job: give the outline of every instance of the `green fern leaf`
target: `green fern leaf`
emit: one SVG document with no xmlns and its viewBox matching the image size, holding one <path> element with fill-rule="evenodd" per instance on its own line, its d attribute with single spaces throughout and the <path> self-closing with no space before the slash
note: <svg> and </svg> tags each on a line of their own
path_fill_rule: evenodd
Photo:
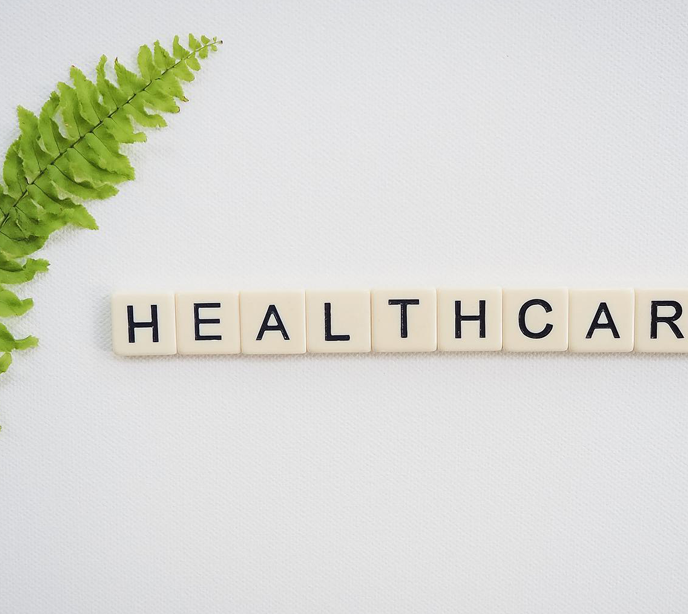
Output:
<svg viewBox="0 0 688 614">
<path fill-rule="evenodd" d="M 124 113 L 116 112 L 105 120 L 101 128 L 107 131 L 117 141 L 124 144 L 139 142 L 145 142 L 147 139 L 145 133 L 135 131 L 128 116 Z M 98 135 L 100 128 L 96 128 L 93 133 Z"/>
<path fill-rule="evenodd" d="M 140 47 L 137 59 L 140 73 L 144 81 L 148 82 L 152 82 L 161 74 L 153 59 L 153 55 L 150 49 L 146 44 Z"/>
<path fill-rule="evenodd" d="M 131 118 L 144 127 L 152 128 L 157 127 L 166 127 L 167 123 L 161 115 L 148 113 L 146 109 L 146 101 L 143 94 L 138 96 L 137 96 L 130 102 L 126 104 L 124 108 Z"/>
<path fill-rule="evenodd" d="M 125 95 L 129 99 L 133 98 L 135 94 L 143 90 L 146 85 L 146 81 L 142 78 L 127 69 L 116 59 L 114 65 L 119 88 Z"/>
<path fill-rule="evenodd" d="M 18 298 L 16 294 L 0 286 L 0 316 L 6 317 L 9 316 L 20 316 L 27 312 L 33 305 L 33 300 L 29 298 L 24 300 Z"/>
<path fill-rule="evenodd" d="M 58 94 L 53 92 L 48 100 L 44 105 L 38 119 L 38 127 L 40 135 L 40 146 L 45 151 L 53 158 L 59 156 L 69 145 L 69 141 L 62 135 L 54 118 L 59 108 L 60 100 Z"/>
<path fill-rule="evenodd" d="M 12 363 L 12 356 L 10 352 L 4 352 L 0 357 L 0 374 L 4 373 L 8 370 Z"/>
<path fill-rule="evenodd" d="M 0 252 L 0 283 L 5 284 L 19 284 L 27 282 L 33 279 L 36 273 L 47 271 L 49 264 L 47 260 L 41 259 L 33 259 L 29 258 L 22 262 L 8 257 Z"/>
<path fill-rule="evenodd" d="M 107 78 L 105 69 L 107 62 L 107 57 L 102 55 L 96 69 L 97 78 L 96 85 L 101 97 L 101 101 L 109 113 L 111 113 L 126 102 L 126 96 L 114 85 Z"/>
<path fill-rule="evenodd" d="M 70 74 L 74 83 L 79 106 L 80 114 L 85 118 L 93 125 L 98 123 L 109 114 L 106 109 L 100 102 L 100 96 L 97 88 L 95 84 L 86 78 L 82 71 L 75 67 L 71 67 Z"/>
<path fill-rule="evenodd" d="M 12 335 L 4 324 L 0 323 L 0 351 L 5 352 L 10 352 L 15 349 L 21 350 L 30 348 L 38 345 L 38 339 L 32 336 L 28 336 L 21 339 L 17 339 Z"/>
<path fill-rule="evenodd" d="M 17 258 L 30 255 L 42 247 L 46 241 L 46 237 L 36 236 L 31 236 L 18 229 L 17 222 L 13 218 L 17 218 L 17 213 L 13 210 L 8 214 L 7 219 L 12 221 L 5 226 L 0 232 L 0 249 L 5 255 Z"/>
<path fill-rule="evenodd" d="M 33 182 L 35 178 L 39 175 L 42 169 L 50 162 L 51 156 L 40 148 L 39 141 L 38 119 L 32 112 L 18 106 L 18 118 L 21 135 L 19 140 L 18 153 L 21 159 L 25 177 L 28 182 Z"/>
<path fill-rule="evenodd" d="M 58 92 L 60 99 L 59 107 L 65 128 L 67 138 L 70 144 L 78 140 L 82 135 L 88 131 L 85 120 L 81 116 L 79 109 L 78 100 L 75 89 L 60 81 L 58 84 Z"/>
<path fill-rule="evenodd" d="M 134 178 L 134 169 L 122 147 L 128 144 L 147 141 L 145 133 L 137 128 L 156 128 L 168 125 L 161 113 L 178 113 L 180 102 L 186 102 L 182 84 L 194 80 L 194 72 L 200 69 L 200 60 L 205 59 L 222 41 L 189 35 L 187 50 L 175 36 L 170 53 L 157 40 L 152 46 L 142 45 L 137 56 L 138 74 L 128 69 L 116 59 L 113 66 L 116 81 L 107 77 L 107 58 L 102 56 L 95 69 L 95 83 L 76 67 L 70 69 L 71 83 L 59 82 L 37 116 L 26 108 L 18 107 L 19 137 L 9 146 L 2 167 L 2 181 L 0 186 L 0 317 L 20 316 L 34 306 L 31 298 L 22 299 L 4 286 L 29 282 L 38 273 L 48 271 L 48 260 L 27 257 L 42 247 L 52 233 L 68 224 L 82 228 L 97 229 L 97 224 L 81 201 L 108 199 L 117 193 L 116 185 Z M 0 373 L 5 373 L 12 363 L 12 351 L 33 348 L 39 342 L 34 336 L 16 339 L 4 324 L 0 322 Z"/>
<path fill-rule="evenodd" d="M 154 61 L 156 65 L 161 71 L 165 71 L 173 67 L 176 63 L 173 57 L 160 45 L 159 41 L 155 41 L 154 46 Z"/>
<path fill-rule="evenodd" d="M 9 147 L 3 166 L 3 178 L 9 195 L 18 200 L 26 190 L 27 181 L 22 168 L 21 160 L 19 154 L 19 138 Z"/>
</svg>

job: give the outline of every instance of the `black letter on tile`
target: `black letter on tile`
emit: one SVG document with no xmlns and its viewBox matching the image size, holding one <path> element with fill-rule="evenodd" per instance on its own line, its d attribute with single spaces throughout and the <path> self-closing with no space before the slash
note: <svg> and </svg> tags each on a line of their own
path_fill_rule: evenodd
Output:
<svg viewBox="0 0 688 614">
<path fill-rule="evenodd" d="M 401 338 L 408 338 L 408 328 L 407 319 L 408 305 L 420 305 L 420 299 L 389 299 L 388 304 L 391 305 L 399 305 L 401 314 L 401 323 L 400 328 Z"/>
<path fill-rule="evenodd" d="M 331 303 L 327 302 L 324 305 L 324 313 L 325 335 L 325 341 L 349 341 L 351 336 L 347 334 L 341 335 L 332 335 L 331 318 Z"/>
<path fill-rule="evenodd" d="M 684 336 L 679 328 L 675 323 L 675 320 L 679 319 L 682 315 L 683 310 L 681 304 L 676 301 L 651 301 L 651 339 L 657 339 L 657 326 L 659 322 L 668 324 L 677 339 L 683 339 Z M 658 307 L 674 307 L 674 316 L 658 316 Z"/>
<path fill-rule="evenodd" d="M 533 332 L 528 329 L 526 325 L 526 313 L 529 308 L 533 306 L 542 306 L 546 313 L 553 311 L 551 305 L 546 301 L 542 299 L 531 299 L 523 304 L 519 312 L 519 327 L 523 335 L 532 339 L 542 339 L 551 333 L 553 326 L 551 323 L 546 324 L 542 331 L 537 332 Z"/>
<path fill-rule="evenodd" d="M 135 343 L 135 328 L 152 328 L 152 341 L 155 343 L 159 342 L 158 316 L 157 305 L 151 305 L 151 322 L 138 322 L 134 321 L 134 310 L 133 305 L 127 305 L 128 329 L 128 339 L 129 343 Z"/>
<path fill-rule="evenodd" d="M 619 333 L 606 302 L 601 302 L 586 335 L 586 339 L 591 339 L 595 331 L 599 329 L 608 329 L 612 331 L 612 334 L 615 339 L 619 339 L 620 337 Z M 599 320 L 604 313 L 606 322 L 602 324 Z"/>
<path fill-rule="evenodd" d="M 288 333 L 274 304 L 270 304 L 268 308 L 256 340 L 262 340 L 264 333 L 270 331 L 280 331 L 285 341 L 289 340 Z M 276 324 L 270 326 L 269 321 L 271 316 L 274 316 Z"/>
<path fill-rule="evenodd" d="M 457 300 L 455 303 L 455 338 L 458 339 L 462 338 L 462 321 L 479 321 L 479 336 L 481 339 L 486 337 L 486 317 L 485 310 L 486 300 L 479 300 L 479 315 L 461 315 L 461 301 Z"/>
<path fill-rule="evenodd" d="M 219 324 L 221 319 L 202 319 L 199 315 L 200 309 L 209 308 L 220 308 L 222 303 L 194 303 L 194 317 L 195 339 L 196 341 L 209 340 L 222 340 L 222 335 L 201 335 L 200 330 L 201 324 Z"/>
</svg>

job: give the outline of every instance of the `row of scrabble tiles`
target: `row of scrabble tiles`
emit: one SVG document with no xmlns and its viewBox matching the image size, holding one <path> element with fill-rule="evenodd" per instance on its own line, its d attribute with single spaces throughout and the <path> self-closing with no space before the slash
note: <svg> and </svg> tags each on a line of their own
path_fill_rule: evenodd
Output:
<svg viewBox="0 0 688 614">
<path fill-rule="evenodd" d="M 305 290 L 192 292 L 146 294 L 122 293 L 112 296 L 113 350 L 120 355 L 215 354 L 272 354 L 382 352 L 483 351 L 544 352 L 636 352 L 688 353 L 688 289 L 617 289 L 571 290 L 564 288 L 519 289 L 483 288 L 409 288 L 369 290 Z"/>
</svg>

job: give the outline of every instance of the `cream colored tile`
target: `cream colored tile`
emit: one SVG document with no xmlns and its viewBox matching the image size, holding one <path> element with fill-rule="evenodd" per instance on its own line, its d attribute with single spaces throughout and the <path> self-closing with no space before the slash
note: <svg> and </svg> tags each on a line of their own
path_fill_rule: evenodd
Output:
<svg viewBox="0 0 688 614">
<path fill-rule="evenodd" d="M 305 292 L 301 290 L 276 290 L 274 291 L 248 291 L 240 293 L 241 347 L 244 354 L 297 354 L 306 352 Z"/>
<path fill-rule="evenodd" d="M 634 293 L 632 289 L 576 289 L 569 291 L 569 351 L 574 352 L 632 352 L 634 344 Z"/>
<path fill-rule="evenodd" d="M 440 351 L 497 351 L 502 349 L 502 288 L 471 289 L 467 288 L 442 288 L 437 291 L 438 315 L 438 346 Z"/>
<path fill-rule="evenodd" d="M 306 295 L 308 352 L 319 353 L 336 353 L 369 352 L 371 348 L 371 323 L 370 294 L 369 290 L 307 290 Z"/>
<path fill-rule="evenodd" d="M 635 336 L 635 351 L 640 352 L 675 353 L 688 353 L 688 289 L 636 289 Z"/>
<path fill-rule="evenodd" d="M 437 321 L 436 292 L 434 288 L 418 288 L 414 289 L 380 289 L 372 291 L 372 344 L 374 352 L 429 352 L 437 350 Z"/>
<path fill-rule="evenodd" d="M 179 354 L 236 354 L 240 352 L 239 296 L 237 292 L 190 292 L 176 293 L 177 350 Z"/>
<path fill-rule="evenodd" d="M 566 351 L 568 346 L 568 290 L 564 288 L 548 288 L 544 289 L 508 289 L 503 291 L 503 350 L 515 352 L 541 352 Z"/>
<path fill-rule="evenodd" d="M 112 336 L 113 350 L 116 354 L 124 356 L 157 355 L 168 355 L 176 353 L 175 309 L 175 298 L 173 293 L 117 293 L 111 299 Z"/>
</svg>

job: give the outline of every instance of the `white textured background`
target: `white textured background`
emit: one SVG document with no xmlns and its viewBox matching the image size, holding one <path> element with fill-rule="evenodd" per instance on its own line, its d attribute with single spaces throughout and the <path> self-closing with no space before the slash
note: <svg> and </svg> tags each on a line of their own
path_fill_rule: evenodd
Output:
<svg viewBox="0 0 688 614">
<path fill-rule="evenodd" d="M 688 361 L 680 356 L 467 355 L 334 356 L 119 359 L 110 353 L 108 299 L 113 290 L 436 284 L 687 285 L 688 281 L 688 10 L 684 1 L 360 2 L 79 2 L 33 3 L 10 0 L 2 5 L 0 141 L 6 147 L 16 135 L 15 104 L 36 110 L 72 64 L 93 68 L 101 53 L 133 61 L 139 44 L 190 30 L 221 36 L 226 42 L 187 91 L 191 100 L 166 130 L 151 133 L 149 143 L 130 148 L 138 176 L 116 198 L 93 206 L 101 231 L 64 231 L 44 249 L 52 270 L 24 289 L 38 304 L 13 330 L 40 335 L 41 348 L 18 356 L 11 372 L 0 380 L 0 607 L 2 614 L 189 613 L 681 613 L 688 611 Z"/>
</svg>

